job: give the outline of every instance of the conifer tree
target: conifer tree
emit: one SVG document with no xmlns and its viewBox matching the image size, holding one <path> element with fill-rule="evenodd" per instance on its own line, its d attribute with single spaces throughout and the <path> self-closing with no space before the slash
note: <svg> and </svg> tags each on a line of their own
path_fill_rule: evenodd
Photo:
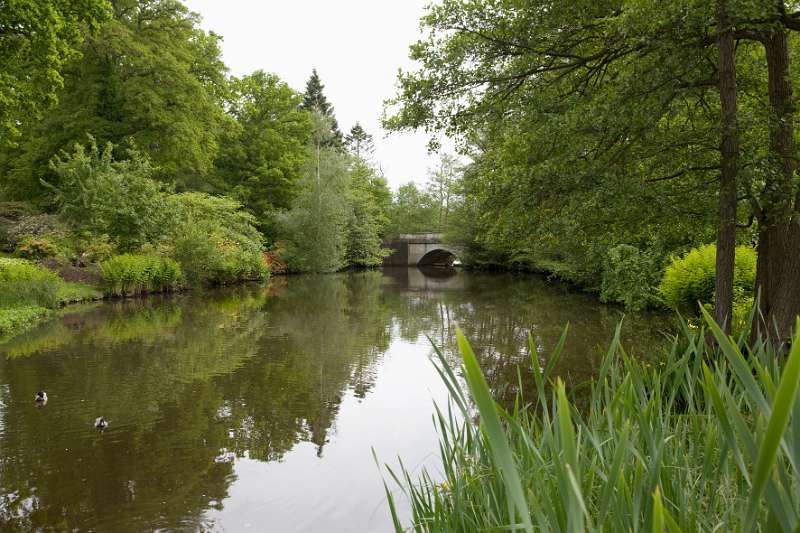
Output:
<svg viewBox="0 0 800 533">
<path fill-rule="evenodd" d="M 301 108 L 311 111 L 317 111 L 328 120 L 331 126 L 332 137 L 330 141 L 331 145 L 337 147 L 343 146 L 343 135 L 339 128 L 335 116 L 333 107 L 328 101 L 323 91 L 325 87 L 320 78 L 316 69 L 313 69 L 310 77 L 307 83 Z"/>
<path fill-rule="evenodd" d="M 352 155 L 363 160 L 369 160 L 374 151 L 374 147 L 373 136 L 367 133 L 358 122 L 351 128 L 349 133 L 345 138 L 345 145 Z"/>
</svg>

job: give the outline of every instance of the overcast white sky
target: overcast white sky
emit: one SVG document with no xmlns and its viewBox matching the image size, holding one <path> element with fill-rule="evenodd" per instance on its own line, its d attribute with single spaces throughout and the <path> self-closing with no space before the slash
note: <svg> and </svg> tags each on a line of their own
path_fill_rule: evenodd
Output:
<svg viewBox="0 0 800 533">
<path fill-rule="evenodd" d="M 394 96 L 397 70 L 414 66 L 408 58 L 408 47 L 420 36 L 419 21 L 429 0 L 184 0 L 189 8 L 203 17 L 203 28 L 220 34 L 224 39 L 222 47 L 224 59 L 232 74 L 240 76 L 259 69 L 277 74 L 296 90 L 302 91 L 313 67 L 317 69 L 324 84 L 327 98 L 333 105 L 340 128 L 346 133 L 357 120 L 375 138 L 376 150 L 374 158 L 380 165 L 393 189 L 409 181 L 424 182 L 427 168 L 435 166 L 435 157 L 427 153 L 427 136 L 423 133 L 394 133 L 388 136 L 380 127 L 383 101 Z"/>
</svg>

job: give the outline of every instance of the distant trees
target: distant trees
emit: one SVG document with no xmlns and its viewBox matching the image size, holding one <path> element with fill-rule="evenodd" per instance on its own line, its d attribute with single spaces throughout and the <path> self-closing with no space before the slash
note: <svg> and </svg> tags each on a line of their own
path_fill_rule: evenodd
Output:
<svg viewBox="0 0 800 533">
<path fill-rule="evenodd" d="M 374 143 L 372 135 L 368 134 L 358 122 L 352 128 L 344 140 L 346 147 L 354 157 L 369 161 L 374 152 Z"/>
<path fill-rule="evenodd" d="M 285 260 L 293 271 L 329 272 L 338 270 L 345 266 L 345 255 L 347 251 L 348 193 L 349 179 L 346 156 L 331 143 L 335 136 L 330 118 L 315 109 L 312 113 L 313 123 L 313 134 L 308 148 L 309 156 L 303 170 L 302 189 L 293 202 L 290 210 L 280 217 L 279 235 L 286 243 Z"/>
<path fill-rule="evenodd" d="M 462 183 L 461 177 L 463 170 L 457 158 L 451 154 L 441 152 L 437 167 L 429 169 L 425 185 L 421 189 L 413 182 L 400 186 L 393 196 L 389 212 L 389 222 L 387 233 L 393 235 L 404 233 L 433 232 L 448 232 L 450 216 L 460 200 Z"/>
<path fill-rule="evenodd" d="M 189 276 L 201 282 L 222 283 L 257 272 L 262 247 L 284 256 L 289 269 L 319 272 L 379 265 L 386 252 L 380 246 L 389 226 L 392 195 L 374 157 L 374 140 L 358 122 L 343 136 L 319 73 L 313 69 L 303 93 L 296 92 L 277 76 L 260 70 L 240 77 L 230 77 L 220 55 L 220 36 L 201 30 L 198 17 L 177 0 L 81 0 L 74 2 L 27 0 L 0 8 L 0 172 L 1 199 L 24 201 L 25 211 L 54 213 L 80 243 L 71 243 L 69 257 L 89 257 L 84 251 L 98 244 L 106 255 L 116 252 L 168 254 L 178 259 Z M 229 226 L 241 222 L 248 228 L 244 233 Z M 17 237 L 5 249 L 16 249 Z"/>
</svg>

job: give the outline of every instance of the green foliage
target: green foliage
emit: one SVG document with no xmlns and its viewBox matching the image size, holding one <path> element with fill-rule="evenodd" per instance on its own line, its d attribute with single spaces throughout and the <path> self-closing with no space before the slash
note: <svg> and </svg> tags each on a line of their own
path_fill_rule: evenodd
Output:
<svg viewBox="0 0 800 533">
<path fill-rule="evenodd" d="M 324 117 L 328 123 L 330 134 L 325 137 L 324 142 L 326 146 L 337 148 L 341 148 L 343 144 L 343 136 L 338 126 L 333 107 L 327 99 L 324 93 L 325 86 L 321 81 L 316 69 L 312 69 L 312 73 L 307 82 L 303 96 L 302 108 L 312 113 L 318 113 Z"/>
<path fill-rule="evenodd" d="M 14 252 L 16 256 L 26 259 L 38 260 L 46 258 L 62 256 L 62 251 L 52 237 L 47 236 L 37 237 L 29 235 L 23 235 L 17 243 Z"/>
<path fill-rule="evenodd" d="M 88 150 L 76 143 L 73 153 L 57 156 L 50 165 L 58 178 L 56 185 L 46 184 L 52 191 L 61 214 L 77 228 L 100 234 L 106 233 L 117 242 L 122 250 L 133 250 L 161 235 L 169 214 L 161 185 L 152 179 L 154 170 L 147 158 L 137 151 L 128 151 L 128 159 L 119 161 L 114 158 L 114 147 L 110 142 L 101 150 L 90 136 Z"/>
<path fill-rule="evenodd" d="M 110 237 L 106 234 L 97 235 L 90 232 L 83 232 L 77 237 L 76 244 L 77 255 L 79 264 L 84 266 L 92 264 L 96 264 L 109 258 L 116 253 L 117 247 L 110 239 Z"/>
<path fill-rule="evenodd" d="M 697 303 L 714 305 L 716 248 L 714 245 L 706 245 L 692 250 L 682 257 L 675 257 L 667 267 L 659 287 L 659 292 L 668 306 L 685 312 L 698 313 Z M 757 257 L 754 249 L 740 245 L 736 250 L 734 277 L 734 302 L 740 302 L 753 296 Z"/>
<path fill-rule="evenodd" d="M 12 198 L 46 201 L 48 192 L 40 183 L 40 179 L 59 185 L 46 164 L 52 157 L 84 139 L 87 132 L 94 134 L 102 147 L 108 141 L 120 146 L 137 147 L 159 167 L 159 179 L 181 187 L 199 187 L 205 184 L 218 148 L 218 135 L 233 122 L 225 113 L 221 104 L 226 93 L 225 67 L 220 58 L 219 37 L 199 29 L 199 18 L 177 0 L 160 0 L 142 2 L 135 0 L 114 0 L 111 12 L 112 16 L 85 38 L 80 57 L 68 62 L 63 68 L 64 88 L 59 94 L 58 103 L 39 121 L 23 121 L 19 147 L 0 155 L 0 174 L 5 191 Z M 80 4 L 89 4 L 91 0 L 81 0 Z"/>
<path fill-rule="evenodd" d="M 800 523 L 800 474 L 796 465 L 800 439 L 796 414 L 800 371 L 800 339 L 796 338 L 787 360 L 769 343 L 760 340 L 748 346 L 730 341 L 707 313 L 704 317 L 717 343 L 708 340 L 705 329 L 684 333 L 656 362 L 631 358 L 620 345 L 620 328 L 588 389 L 571 396 L 553 372 L 566 339 L 566 332 L 544 367 L 540 366 L 537 348 L 529 337 L 534 387 L 534 399 L 518 397 L 511 412 L 505 410 L 494 401 L 468 342 L 458 333 L 467 386 L 439 351 L 437 368 L 452 396 L 448 410 L 437 409 L 435 420 L 440 434 L 441 465 L 436 474 L 388 471 L 410 501 L 412 516 L 409 529 L 417 532 L 526 530 L 531 531 L 795 531 Z M 395 496 L 386 486 L 397 532 L 406 531 L 395 512 Z M 476 417 L 470 399 L 474 401 L 481 416 Z M 716 361 L 712 369 L 704 361 Z"/>
<path fill-rule="evenodd" d="M 97 24 L 106 19 L 109 6 L 107 0 L 16 0 L 12 2 L 4 2 L 0 14 L 0 62 L 3 66 L 3 71 L 0 75 L 0 145 L 13 143 L 19 132 L 19 126 L 34 117 L 57 100 L 57 92 L 63 86 L 62 69 L 67 62 L 80 57 L 79 49 L 86 28 L 96 28 Z"/>
<path fill-rule="evenodd" d="M 347 238 L 347 226 L 349 215 L 348 194 L 349 178 L 346 155 L 331 144 L 333 136 L 329 120 L 322 113 L 314 112 L 315 127 L 312 143 L 308 148 L 309 154 L 304 170 L 303 189 L 294 201 L 291 209 L 279 218 L 280 238 L 285 241 L 285 251 L 282 258 L 290 270 L 313 272 L 334 272 L 346 266 Z"/>
<path fill-rule="evenodd" d="M 52 308 L 57 306 L 59 302 L 58 295 L 62 280 L 54 273 L 29 261 L 22 259 L 0 258 L 0 308 L 21 307 L 45 307 Z"/>
<path fill-rule="evenodd" d="M 250 75 L 231 81 L 230 114 L 236 119 L 238 127 L 231 130 L 223 137 L 219 156 L 215 162 L 216 178 L 216 189 L 238 200 L 257 217 L 259 228 L 266 232 L 274 232 L 273 221 L 276 210 L 288 209 L 297 191 L 303 163 L 306 156 L 306 145 L 311 135 L 311 122 L 308 113 L 298 108 L 302 97 L 276 76 L 259 70 Z"/>
<path fill-rule="evenodd" d="M 100 264 L 107 293 L 117 296 L 133 296 L 146 293 L 175 291 L 180 287 L 183 281 L 183 275 L 180 267 L 176 261 L 168 258 L 146 255 L 123 254 L 110 258 Z"/>
<path fill-rule="evenodd" d="M 48 308 L 32 306 L 26 306 L 24 307 L 0 308 L 0 340 L 7 340 L 32 328 L 50 315 L 53 312 Z"/>
<path fill-rule="evenodd" d="M 623 244 L 611 248 L 608 252 L 606 264 L 602 276 L 602 282 L 600 296 L 603 301 L 618 302 L 633 310 L 640 310 L 650 306 L 655 301 L 656 289 L 661 269 L 652 256 L 636 247 Z"/>
<path fill-rule="evenodd" d="M 351 166 L 348 196 L 350 211 L 349 219 L 347 223 L 347 247 L 344 260 L 349 266 L 370 267 L 379 266 L 389 251 L 381 248 L 381 240 L 388 222 L 387 211 L 392 197 L 385 179 L 379 175 L 373 167 L 353 152 L 354 160 Z"/>
<path fill-rule="evenodd" d="M 399 187 L 395 194 L 388 214 L 389 222 L 387 229 L 387 235 L 397 235 L 401 233 L 414 233 L 434 231 L 438 231 L 438 212 L 434 200 L 429 193 L 419 190 L 415 184 L 412 182 Z"/>
<path fill-rule="evenodd" d="M 264 280 L 269 273 L 262 257 L 263 237 L 255 227 L 255 218 L 241 209 L 241 204 L 231 199 L 193 192 L 171 195 L 168 200 L 170 210 L 175 216 L 174 226 L 169 230 L 163 247 L 164 252 L 180 263 L 188 281 L 197 284 L 224 284 L 247 280 Z"/>
</svg>

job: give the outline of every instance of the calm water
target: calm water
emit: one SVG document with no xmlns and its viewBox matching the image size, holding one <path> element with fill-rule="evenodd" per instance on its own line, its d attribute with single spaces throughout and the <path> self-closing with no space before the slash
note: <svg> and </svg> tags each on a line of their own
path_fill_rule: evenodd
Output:
<svg viewBox="0 0 800 533">
<path fill-rule="evenodd" d="M 608 343 L 621 311 L 531 276 L 460 273 L 451 277 L 429 277 L 416 270 L 402 270 L 274 279 L 269 287 L 247 287 L 208 293 L 100 304 L 74 311 L 0 348 L 0 530 L 113 531 L 390 531 L 379 469 L 372 458 L 372 447 L 381 460 L 395 465 L 398 454 L 410 467 L 436 466 L 437 439 L 431 419 L 433 401 L 446 402 L 446 394 L 429 359 L 432 351 L 427 334 L 451 356 L 455 326 L 460 326 L 473 341 L 491 385 L 502 396 L 513 395 L 519 363 L 529 368 L 525 338 L 530 331 L 545 358 L 568 321 L 572 329 L 559 371 L 573 382 L 589 377 L 597 363 L 598 346 Z M 625 330 L 628 347 L 651 345 L 670 321 L 662 316 L 627 316 Z M 48 392 L 48 405 L 38 408 L 32 399 L 39 388 Z M 94 429 L 93 420 L 102 414 L 111 422 L 105 432 Z"/>
</svg>

